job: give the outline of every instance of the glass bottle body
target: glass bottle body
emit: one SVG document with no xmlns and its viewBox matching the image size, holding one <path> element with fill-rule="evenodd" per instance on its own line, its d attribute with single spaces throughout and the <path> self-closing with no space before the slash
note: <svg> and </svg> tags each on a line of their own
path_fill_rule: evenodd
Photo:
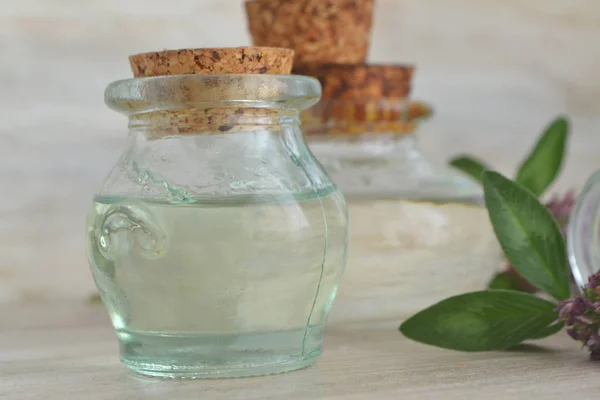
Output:
<svg viewBox="0 0 600 400">
<path fill-rule="evenodd" d="M 281 124 L 282 112 L 278 110 L 270 117 L 268 108 L 248 112 L 253 102 L 246 102 L 244 108 L 226 109 L 232 105 L 212 104 L 226 120 L 237 112 L 235 120 L 221 121 L 215 126 L 193 127 L 187 111 L 177 110 L 170 114 L 187 130 L 184 134 L 167 132 L 154 113 L 130 119 L 129 141 L 123 155 L 96 196 L 88 220 L 88 255 L 94 277 L 119 338 L 122 361 L 135 371 L 143 374 L 170 377 L 229 377 L 283 372 L 312 364 L 322 351 L 323 327 L 346 261 L 347 221 L 344 199 L 308 151 L 292 111 L 287 113 L 286 124 Z M 253 85 L 252 78 L 241 78 L 244 85 Z"/>
<path fill-rule="evenodd" d="M 378 133 L 339 135 L 316 135 L 310 138 L 311 149 L 346 197 L 351 223 L 349 263 L 331 320 L 358 321 L 374 317 L 395 323 L 449 296 L 485 288 L 498 264 L 501 256 L 483 201 L 481 187 L 455 170 L 432 166 L 419 151 L 415 135 L 411 133 Z"/>
</svg>

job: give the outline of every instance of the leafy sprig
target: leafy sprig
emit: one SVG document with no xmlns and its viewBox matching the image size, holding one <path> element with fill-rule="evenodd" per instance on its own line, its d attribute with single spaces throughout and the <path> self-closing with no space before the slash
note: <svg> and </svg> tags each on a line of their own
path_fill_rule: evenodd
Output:
<svg viewBox="0 0 600 400">
<path fill-rule="evenodd" d="M 539 197 L 544 194 L 545 190 L 550 186 L 559 174 L 564 163 L 567 142 L 569 134 L 569 123 L 566 117 L 557 117 L 545 129 L 535 145 L 515 173 L 515 181 L 529 190 Z M 498 289 L 519 290 L 529 292 L 535 291 L 535 287 L 531 285 L 515 270 L 514 266 L 508 265 L 507 269 L 496 274 L 488 284 L 488 289 Z M 473 156 L 463 155 L 450 160 L 451 165 L 469 175 L 474 179 L 481 183 L 483 171 L 493 169 Z M 572 199 L 569 193 L 563 201 L 555 200 L 546 206 L 555 210 L 554 204 L 562 205 L 558 211 L 563 211 L 562 203 Z M 559 223 L 564 226 L 566 223 L 561 216 L 554 213 L 555 217 L 559 217 Z"/>
<path fill-rule="evenodd" d="M 400 330 L 406 337 L 419 342 L 444 348 L 466 351 L 485 351 L 511 348 L 525 341 L 539 339 L 555 334 L 563 328 L 565 322 L 572 328 L 573 321 L 565 317 L 564 307 L 570 306 L 570 275 L 565 242 L 557 221 L 538 198 L 551 184 L 558 175 L 562 166 L 568 134 L 568 121 L 564 118 L 558 118 L 550 124 L 526 160 L 517 171 L 516 180 L 511 180 L 492 170 L 483 163 L 470 157 L 464 156 L 454 159 L 452 164 L 480 181 L 483 186 L 486 207 L 494 230 L 504 254 L 515 269 L 531 285 L 548 294 L 553 300 L 545 300 L 533 294 L 520 292 L 518 276 L 499 275 L 490 283 L 491 289 L 451 297 L 421 311 L 407 320 L 400 326 Z M 590 334 L 587 327 L 583 334 L 577 331 L 577 337 L 592 341 L 597 340 L 600 348 L 600 336 Z"/>
<path fill-rule="evenodd" d="M 558 318 L 557 303 L 542 299 L 532 294 L 509 290 L 490 289 L 451 297 L 416 314 L 401 325 L 400 330 L 407 337 L 416 341 L 445 348 L 466 351 L 482 351 L 506 349 L 517 345 L 526 340 L 538 339 L 557 332 L 562 328 L 556 322 Z M 539 202 L 534 193 L 519 184 L 504 177 L 497 172 L 485 171 L 482 176 L 486 205 L 494 230 L 502 248 L 514 267 L 535 286 L 545 291 L 558 301 L 569 298 L 569 269 L 564 240 L 556 222 L 545 206 Z"/>
</svg>

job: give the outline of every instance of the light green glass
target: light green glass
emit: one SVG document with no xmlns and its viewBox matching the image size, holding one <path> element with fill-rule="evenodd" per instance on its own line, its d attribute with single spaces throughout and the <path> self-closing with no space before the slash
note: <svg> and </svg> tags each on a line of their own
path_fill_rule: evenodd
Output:
<svg viewBox="0 0 600 400">
<path fill-rule="evenodd" d="M 348 233 L 346 205 L 342 196 L 308 150 L 298 123 L 298 113 L 318 101 L 320 90 L 317 80 L 298 76 L 214 75 L 210 76 L 178 76 L 134 79 L 112 83 L 106 90 L 106 104 L 130 117 L 130 132 L 125 151 L 96 196 L 87 221 L 87 249 L 92 272 L 119 339 L 122 361 L 136 373 L 166 377 L 232 377 L 278 373 L 311 365 L 322 353 L 324 325 L 346 262 Z M 212 114 L 215 118 L 188 118 Z M 165 120 L 175 124 L 165 127 Z"/>
<path fill-rule="evenodd" d="M 577 200 L 572 213 L 567 231 L 567 244 L 570 263 L 572 274 L 578 287 L 581 288 L 588 283 L 589 278 L 600 271 L 600 169 L 589 178 Z"/>
</svg>

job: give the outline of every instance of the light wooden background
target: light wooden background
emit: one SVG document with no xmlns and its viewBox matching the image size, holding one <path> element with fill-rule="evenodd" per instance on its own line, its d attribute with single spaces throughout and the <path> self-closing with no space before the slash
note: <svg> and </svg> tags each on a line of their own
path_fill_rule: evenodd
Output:
<svg viewBox="0 0 600 400">
<path fill-rule="evenodd" d="M 103 89 L 108 82 L 130 76 L 126 57 L 131 53 L 169 48 L 249 45 L 241 0 L 0 0 L 0 212 L 0 301 L 42 301 L 48 298 L 82 296 L 94 290 L 84 255 L 84 217 L 95 189 L 117 158 L 124 141 L 126 120 L 103 106 Z M 437 112 L 435 120 L 425 126 L 421 133 L 424 150 L 438 163 L 458 152 L 470 152 L 481 156 L 504 172 L 510 174 L 544 125 L 557 114 L 568 113 L 574 122 L 569 163 L 558 188 L 579 187 L 600 163 L 600 2 L 589 0 L 378 0 L 371 61 L 417 63 L 418 67 L 414 96 L 433 104 Z"/>
</svg>

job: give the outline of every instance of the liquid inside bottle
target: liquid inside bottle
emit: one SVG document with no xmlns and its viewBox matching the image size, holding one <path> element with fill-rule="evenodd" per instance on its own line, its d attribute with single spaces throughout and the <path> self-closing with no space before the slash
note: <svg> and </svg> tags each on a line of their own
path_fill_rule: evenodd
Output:
<svg viewBox="0 0 600 400">
<path fill-rule="evenodd" d="M 190 199 L 184 203 L 173 203 L 126 197 L 97 197 L 88 218 L 88 247 L 93 273 L 120 340 L 122 360 L 134 370 L 150 375 L 187 376 L 196 369 L 206 376 L 239 376 L 249 370 L 252 375 L 296 369 L 302 364 L 309 365 L 321 354 L 324 318 L 333 300 L 345 260 L 347 243 L 346 216 L 340 204 L 344 202 L 333 186 L 324 191 L 272 196 L 244 196 L 215 201 Z M 260 364 L 260 369 L 247 367 Z"/>
</svg>

